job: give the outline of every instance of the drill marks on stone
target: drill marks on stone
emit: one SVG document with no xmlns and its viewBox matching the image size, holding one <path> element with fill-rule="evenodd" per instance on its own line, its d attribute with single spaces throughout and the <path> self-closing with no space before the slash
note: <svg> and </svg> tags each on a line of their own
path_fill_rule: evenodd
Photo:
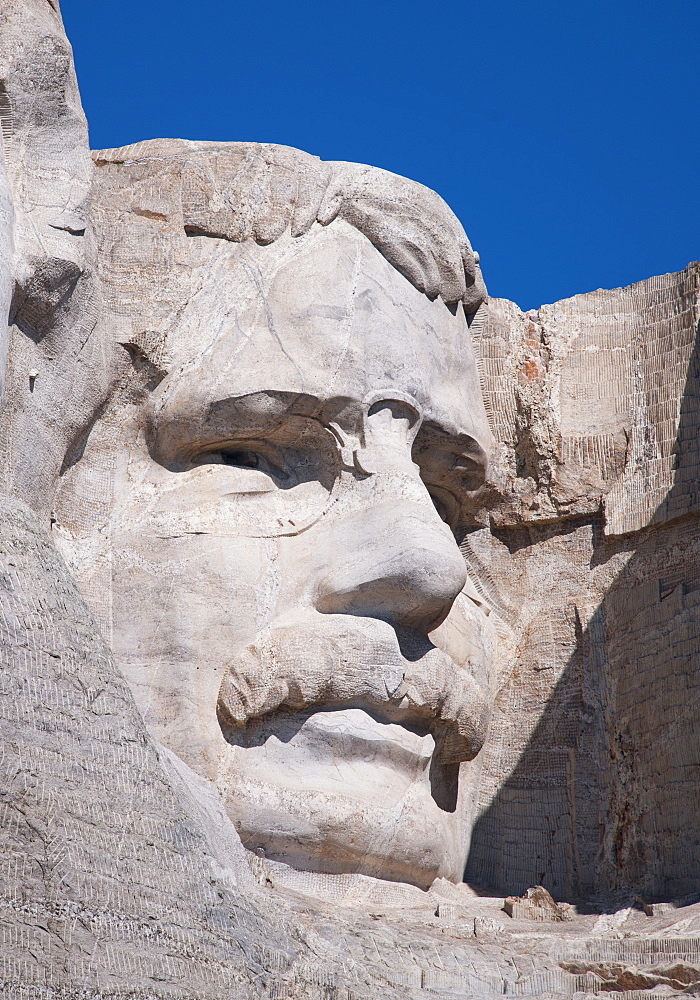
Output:
<svg viewBox="0 0 700 1000">
<path fill-rule="evenodd" d="M 621 534 L 677 517 L 698 508 L 697 482 L 700 457 L 691 409 L 697 390 L 693 351 L 700 312 L 700 266 L 692 263 L 683 273 L 660 276 L 624 289 L 589 293 L 522 315 L 512 303 L 491 300 L 488 322 L 474 332 L 488 410 L 501 452 L 494 463 L 494 480 L 521 497 L 519 504 L 512 495 L 496 519 L 512 523 L 596 511 L 604 499 L 607 534 Z M 524 417 L 528 437 L 526 442 L 518 436 Z M 682 474 L 676 470 L 679 450 L 684 456 Z M 680 400 L 684 398 L 685 424 L 681 427 Z"/>
<path fill-rule="evenodd" d="M 649 523 L 673 483 L 673 453 L 679 429 L 679 405 L 684 393 L 700 309 L 699 302 L 700 272 L 696 264 L 677 275 L 663 275 L 618 291 L 591 293 L 548 308 L 553 319 L 562 327 L 580 322 L 586 334 L 579 339 L 576 363 L 564 371 L 562 393 L 574 394 L 582 380 L 595 387 L 598 424 L 611 418 L 629 438 L 623 478 L 614 486 L 606 503 L 608 533 L 621 533 L 636 530 Z M 685 510 L 691 510 L 695 501 L 688 500 Z M 676 516 L 668 510 L 662 517 Z"/>
<path fill-rule="evenodd" d="M 484 828 L 502 860 L 489 853 L 476 875 L 507 881 L 514 875 L 534 884 L 543 863 L 555 883 L 576 890 L 578 874 L 600 868 L 602 881 L 614 888 L 622 876 L 646 881 L 648 888 L 684 885 L 697 866 L 697 812 L 696 676 L 699 590 L 696 510 L 698 479 L 695 370 L 686 371 L 697 315 L 694 270 L 684 276 L 665 276 L 624 292 L 593 293 L 522 318 L 514 306 L 495 303 L 491 326 L 472 325 L 481 350 L 480 371 L 501 450 L 496 465 L 503 501 L 494 514 L 499 540 L 484 528 L 476 548 L 487 589 L 513 612 L 510 658 L 479 800 L 488 803 L 504 782 L 508 822 L 488 818 Z M 470 943 L 458 954 L 431 927 L 390 922 L 370 939 L 369 921 L 312 916 L 298 906 L 286 924 L 280 897 L 226 896 L 215 887 L 194 825 L 158 768 L 144 731 L 63 571 L 16 545 L 29 528 L 10 524 L 4 585 L 2 762 L 8 905 L 2 915 L 15 922 L 7 944 L 25 953 L 3 957 L 6 974 L 28 982 L 131 987 L 143 996 L 166 989 L 192 996 L 307 996 L 349 1000 L 406 996 L 400 982 L 435 992 L 459 988 L 454 961 L 464 960 L 463 987 L 478 996 L 599 989 L 599 978 L 541 969 L 532 956 L 499 957 Z M 100 183 L 115 196 L 99 219 L 107 260 L 102 279 L 115 332 L 126 343 L 158 352 L 163 346 L 139 340 L 145 329 L 170 331 L 181 315 L 171 304 L 189 293 L 189 252 L 179 205 L 171 204 L 172 175 L 153 180 L 141 164 L 133 167 L 134 209 L 118 203 L 125 168 L 119 158 L 158 157 L 157 173 L 193 145 L 170 141 L 101 154 Z M 68 248 L 82 229 L 81 218 L 50 219 L 38 246 Z M 13 464 L 23 463 L 22 488 L 36 486 L 26 442 L 39 440 L 18 423 L 7 452 Z M 317 216 L 327 223 L 341 208 L 342 192 L 334 192 L 309 215 L 290 222 L 294 234 Z M 573 522 L 572 517 L 595 517 L 604 500 L 609 537 L 641 525 L 651 529 L 640 538 L 604 541 L 602 524 Z M 62 379 L 78 357 L 81 383 L 95 308 L 79 331 Z M 638 945 L 619 941 L 615 960 L 644 957 Z M 52 421 L 72 419 L 73 396 L 62 397 Z M 683 952 L 672 939 L 658 950 L 697 958 L 697 938 Z M 336 971 L 339 951 L 348 956 L 343 970 L 359 990 L 347 989 Z M 89 497 L 112 488 L 109 477 L 96 475 Z M 154 319 L 144 323 L 142 280 L 147 286 Z M 9 1 L 9 14 L 46 7 Z M 60 143 L 55 147 L 77 177 L 80 169 Z M 16 355 L 25 399 L 27 357 Z M 42 366 L 33 405 L 49 385 Z M 279 957 L 282 940 L 289 945 L 290 968 Z M 52 928 L 30 937 L 29 921 Z M 95 575 L 91 597 L 99 604 L 102 588 Z M 275 234 L 268 224 L 253 234 L 263 239 Z M 83 700 L 73 684 L 79 675 L 85 683 Z M 676 407 L 688 379 L 685 410 Z M 145 279 L 132 264 L 146 260 Z M 510 530 L 526 521 L 533 529 Z"/>
<path fill-rule="evenodd" d="M 0 81 L 0 130 L 2 134 L 2 141 L 3 149 L 7 150 L 11 143 L 15 142 L 16 123 L 9 96 L 4 82 Z"/>
<path fill-rule="evenodd" d="M 470 580 L 479 594 L 483 597 L 487 607 L 495 611 L 505 623 L 510 623 L 514 613 L 512 608 L 506 606 L 499 592 L 499 588 L 493 571 L 484 559 L 484 554 L 488 558 L 488 542 L 484 543 L 481 532 L 471 532 L 465 536 L 460 544 L 460 548 L 470 573 Z"/>
<path fill-rule="evenodd" d="M 562 437 L 562 460 L 567 465 L 589 469 L 593 466 L 600 470 L 600 477 L 604 484 L 614 478 L 620 471 L 625 458 L 626 450 L 620 453 L 620 446 L 614 434 L 604 434 L 586 435 L 575 434 Z"/>
<path fill-rule="evenodd" d="M 505 300 L 491 299 L 487 306 L 481 308 L 486 311 L 484 317 L 479 316 L 479 322 L 472 325 L 472 334 L 478 369 L 481 377 L 486 407 L 494 436 L 499 443 L 507 441 L 516 418 L 516 407 L 513 381 L 510 376 L 512 365 L 510 343 L 515 325 L 514 318 L 518 311 L 515 305 Z"/>
<path fill-rule="evenodd" d="M 211 906 L 218 896 L 209 887 L 206 870 L 196 856 L 198 836 L 162 814 L 168 796 L 153 750 L 144 746 L 139 722 L 132 734 L 123 714 L 121 734 L 97 717 L 97 730 L 91 724 L 99 697 L 111 701 L 110 715 L 124 710 L 124 684 L 110 681 L 106 655 L 92 638 L 93 653 L 73 642 L 75 614 L 86 616 L 71 585 L 39 536 L 32 537 L 10 510 L 14 583 L 12 595 L 3 594 L 4 618 L 12 622 L 14 642 L 3 641 L 6 683 L 13 676 L 17 685 L 13 696 L 7 685 L 3 705 L 13 698 L 18 706 L 19 743 L 4 730 L 3 788 L 21 796 L 39 838 L 20 820 L 3 823 L 2 834 L 15 844 L 5 856 L 5 899 L 17 901 L 43 881 L 45 889 L 35 898 L 35 905 L 50 906 L 75 894 L 73 905 L 91 928 L 95 958 L 88 983 L 98 967 L 111 967 L 116 978 L 151 977 L 159 966 L 158 951 L 163 947 L 183 953 L 181 959 L 166 960 L 174 975 L 192 977 L 191 957 L 197 948 L 192 930 L 177 931 L 182 898 L 189 900 L 187 906 Z M 35 610 L 23 616 L 32 626 L 32 676 L 25 676 L 26 651 L 14 645 L 28 635 L 16 613 L 24 610 L 24 585 L 30 564 L 33 568 L 32 604 L 41 606 L 46 592 L 48 607 L 44 607 L 44 630 Z M 24 704 L 32 709 L 49 708 L 72 721 L 67 727 L 31 730 Z M 155 911 L 167 925 L 144 943 L 142 914 Z M 107 670 L 102 683 L 78 691 L 69 679 L 79 671 L 86 676 Z M 138 828 L 161 837 L 142 858 L 135 851 Z M 41 571 L 53 586 L 64 581 L 59 600 L 37 586 Z M 129 953 L 120 945 L 110 952 L 109 938 L 117 936 L 140 946 Z M 26 982 L 47 980 L 41 970 L 27 966 L 22 972 Z M 143 822 L 131 826 L 128 815 L 150 816 L 151 830 Z M 60 659 L 41 650 L 49 634 L 52 648 L 60 650 Z M 90 741 L 81 740 L 75 723 L 90 730 Z M 51 621 L 52 607 L 61 609 L 61 626 Z M 99 907 L 94 919 L 85 912 L 91 905 Z M 46 953 L 49 946 L 40 942 L 33 950 Z M 26 844 L 25 854 L 20 853 L 18 837 Z M 108 742 L 99 744 L 100 726 Z M 171 825 L 170 846 L 164 836 Z M 27 563 L 27 556 L 40 562 Z"/>
<path fill-rule="evenodd" d="M 550 815 L 557 802 L 549 793 L 531 812 L 520 796 L 534 795 L 535 759 L 510 726 L 485 757 L 486 782 L 492 773 L 502 775 L 514 758 L 522 757 L 517 773 L 518 795 L 510 778 L 500 800 L 508 813 L 518 817 L 524 832 L 505 834 L 494 852 L 479 853 L 491 838 L 501 836 L 498 814 L 483 818 L 483 833 L 478 831 L 470 877 L 480 881 L 479 857 L 494 886 L 502 884 L 506 870 L 511 878 L 524 854 L 543 857 L 548 878 L 564 892 L 576 870 L 586 872 L 590 864 L 601 866 L 597 822 L 610 832 L 603 845 L 605 879 L 611 887 L 644 856 L 660 859 L 653 866 L 636 868 L 638 878 L 648 878 L 654 892 L 684 892 L 690 888 L 688 859 L 698 848 L 686 834 L 700 805 L 693 766 L 697 759 L 694 669 L 698 654 L 698 559 L 697 524 L 688 520 L 642 538 L 620 566 L 621 577 L 617 583 L 602 562 L 598 583 L 582 613 L 576 651 L 562 679 L 549 695 L 545 686 L 533 704 L 529 678 L 516 679 L 504 709 L 506 718 L 520 720 L 542 716 L 537 732 L 539 760 L 551 760 L 550 774 L 555 786 L 569 789 L 569 804 L 560 797 L 561 809 L 577 818 L 579 836 L 569 835 L 568 850 L 547 860 L 547 836 L 537 815 Z M 544 665 L 555 663 L 557 646 L 544 637 L 564 611 L 542 594 L 546 615 L 538 628 L 544 635 L 538 651 Z M 588 566 L 591 549 L 574 550 L 564 547 L 572 566 Z M 542 543 L 520 551 L 534 567 L 547 552 Z M 569 771 L 555 743 L 568 743 Z M 528 881 L 532 885 L 542 871 L 532 861 Z M 600 770 L 600 761 L 612 760 L 607 770 Z M 517 835 L 522 849 L 509 846 Z M 596 601 L 603 600 L 601 609 L 593 613 Z M 639 803 L 631 812 L 624 803 Z"/>
<path fill-rule="evenodd" d="M 623 686 L 616 682 L 606 695 L 630 719 L 634 719 L 631 748 L 649 745 L 658 758 L 659 748 L 664 747 L 665 768 L 679 768 L 677 772 L 679 780 L 666 785 L 669 802 L 656 812 L 666 823 L 679 807 L 678 802 L 685 797 L 692 803 L 696 800 L 696 788 L 688 780 L 693 751 L 687 744 L 689 733 L 693 732 L 693 722 L 687 715 L 687 693 L 681 694 L 688 676 L 692 675 L 692 657 L 697 655 L 697 625 L 694 617 L 684 620 L 677 616 L 691 612 L 682 610 L 697 585 L 695 544 L 697 524 L 676 525 L 669 534 L 643 548 L 645 563 L 636 558 L 625 557 L 631 571 L 638 576 L 643 565 L 646 579 L 636 582 L 632 596 L 629 589 L 631 581 L 620 589 L 618 598 L 607 600 L 608 614 L 593 616 L 582 638 L 589 647 L 590 667 L 583 677 L 603 676 L 623 678 Z M 694 334 L 697 307 L 694 281 L 697 268 L 690 267 L 685 273 L 648 282 L 652 292 L 661 288 L 666 299 L 662 311 L 667 328 L 670 319 L 681 324 L 675 329 L 649 336 L 651 361 L 658 365 L 642 386 L 648 405 L 646 412 L 655 406 L 659 431 L 655 438 L 662 453 L 668 455 L 669 442 L 678 428 L 678 400 L 685 398 L 683 407 L 690 412 L 696 393 L 692 383 L 694 375 L 691 358 L 687 393 L 683 396 L 685 369 Z M 654 517 L 655 523 L 661 523 L 679 509 L 672 490 Z M 585 689 L 590 707 L 584 707 L 583 719 L 596 720 L 594 684 L 587 680 Z M 651 708 L 653 701 L 666 688 L 668 692 L 662 696 L 672 702 L 663 718 Z M 688 479 L 697 478 L 697 466 L 691 449 L 685 444 L 687 458 L 684 473 Z M 623 843 L 636 836 L 632 831 L 644 817 L 630 818 L 622 826 Z M 641 802 L 648 793 L 648 784 L 633 791 L 634 785 L 626 785 L 624 799 L 641 795 Z M 643 309 L 645 288 L 638 286 L 624 293 L 637 296 L 636 308 Z M 656 835 L 669 861 L 672 854 L 669 837 L 658 831 Z M 606 571 L 600 573 L 600 582 L 593 586 L 602 599 L 607 586 Z M 613 361 L 619 368 L 623 361 L 623 349 L 614 341 Z M 656 362 L 654 357 L 654 335 L 661 346 L 662 361 Z M 547 620 L 554 621 L 558 612 L 555 605 L 547 604 Z M 550 663 L 549 645 L 546 639 L 542 645 L 544 665 Z M 645 719 L 650 711 L 654 721 L 649 734 L 644 734 Z M 516 703 L 508 708 L 516 719 L 523 709 Z M 667 379 L 664 366 L 669 367 L 681 377 Z M 662 401 L 667 380 L 669 384 L 670 403 Z M 579 818 L 589 809 L 583 799 L 579 804 Z M 628 325 L 639 333 L 640 325 L 633 320 Z M 686 486 L 683 510 L 689 511 Z M 611 336 L 609 332 L 600 342 L 610 344 Z M 609 454 L 611 442 L 607 437 L 604 450 Z M 614 858 L 614 844 L 609 843 L 607 849 Z M 622 760 L 631 760 L 629 752 L 623 752 Z M 564 457 L 571 458 L 565 441 Z M 678 696 L 671 693 L 675 685 L 679 685 Z M 593 297 L 611 295 L 616 293 L 595 293 Z M 686 440 L 687 431 L 681 430 L 680 439 Z M 648 461 L 657 461 L 651 449 Z M 607 637 L 602 626 L 607 617 Z M 622 733 L 615 741 L 625 743 Z M 604 386 L 611 380 L 603 378 L 600 383 Z M 667 609 L 660 606 L 662 602 L 670 602 Z M 682 533 L 686 548 L 679 544 Z M 533 548 L 531 562 L 537 562 Z M 672 870 L 667 866 L 667 878 Z"/>
</svg>

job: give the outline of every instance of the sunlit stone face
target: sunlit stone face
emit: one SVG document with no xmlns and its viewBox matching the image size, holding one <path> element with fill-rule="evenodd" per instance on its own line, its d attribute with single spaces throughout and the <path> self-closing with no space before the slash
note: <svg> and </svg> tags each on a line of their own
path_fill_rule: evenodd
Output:
<svg viewBox="0 0 700 1000">
<path fill-rule="evenodd" d="M 296 240 L 285 236 L 269 247 L 191 236 L 192 292 L 168 338 L 169 374 L 149 392 L 127 385 L 93 431 L 83 455 L 66 478 L 57 512 L 61 543 L 87 595 L 108 628 L 115 653 L 154 737 L 217 787 L 246 847 L 302 870 L 361 873 L 427 887 L 438 876 L 461 879 L 473 814 L 472 769 L 488 723 L 491 638 L 488 619 L 470 591 L 457 539 L 484 471 L 486 426 L 465 314 L 419 292 L 358 232 L 339 220 Z M 79 509 L 108 478 L 111 496 L 87 527 Z"/>
</svg>

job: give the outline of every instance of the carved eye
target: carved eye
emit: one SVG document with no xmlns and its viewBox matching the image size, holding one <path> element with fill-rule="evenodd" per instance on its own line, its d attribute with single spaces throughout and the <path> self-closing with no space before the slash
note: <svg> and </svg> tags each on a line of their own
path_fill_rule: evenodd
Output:
<svg viewBox="0 0 700 1000">
<path fill-rule="evenodd" d="M 231 446 L 227 447 L 223 446 L 219 450 L 202 452 L 191 460 L 191 467 L 206 465 L 225 466 L 230 468 L 252 470 L 256 470 L 256 477 L 251 477 L 258 481 L 260 473 L 280 483 L 289 480 L 289 474 L 282 469 L 280 460 L 275 461 L 275 456 L 266 454 L 264 450 L 255 451 L 244 448 Z"/>
<path fill-rule="evenodd" d="M 245 450 L 236 450 L 234 451 L 221 451 L 222 464 L 234 467 L 256 469 L 260 467 L 260 457 L 256 452 Z"/>
</svg>

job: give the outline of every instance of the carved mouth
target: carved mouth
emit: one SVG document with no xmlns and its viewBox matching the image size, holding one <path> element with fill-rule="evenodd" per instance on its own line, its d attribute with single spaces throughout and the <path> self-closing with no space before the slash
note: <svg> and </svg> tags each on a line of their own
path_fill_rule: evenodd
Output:
<svg viewBox="0 0 700 1000">
<path fill-rule="evenodd" d="M 430 733 L 436 742 L 435 756 L 441 763 L 456 763 L 474 758 L 483 744 L 488 723 L 488 703 L 485 693 L 469 672 L 469 665 L 460 666 L 423 636 L 398 635 L 394 627 L 380 620 L 339 615 L 320 615 L 314 620 L 287 621 L 261 634 L 232 663 L 220 686 L 217 708 L 221 728 L 242 729 L 249 721 L 282 711 L 360 708 L 384 722 L 399 724 L 420 734 Z"/>
<path fill-rule="evenodd" d="M 313 743 L 316 759 L 336 760 L 339 756 L 345 763 L 361 766 L 370 760 L 383 766 L 389 766 L 412 780 L 418 771 L 429 769 L 434 752 L 435 744 L 428 730 L 389 722 L 363 709 L 315 706 L 302 710 L 280 710 L 258 719 L 249 719 L 245 726 L 233 730 L 224 724 L 224 729 L 233 744 L 247 750 L 265 745 L 271 735 L 287 747 L 301 743 Z"/>
</svg>

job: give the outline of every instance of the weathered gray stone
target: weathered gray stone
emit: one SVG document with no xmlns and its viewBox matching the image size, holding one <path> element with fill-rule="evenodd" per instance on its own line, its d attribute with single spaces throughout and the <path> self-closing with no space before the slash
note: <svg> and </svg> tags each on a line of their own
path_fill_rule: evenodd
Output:
<svg viewBox="0 0 700 1000">
<path fill-rule="evenodd" d="M 468 245 L 449 209 L 418 185 L 363 166 L 323 164 L 293 150 L 239 144 L 157 143 L 99 155 L 93 205 L 101 281 L 110 291 L 101 323 L 106 336 L 128 345 L 111 398 L 72 467 L 62 478 L 55 505 L 57 541 L 104 627 L 153 735 L 217 788 L 247 847 L 294 867 L 333 873 L 354 872 L 429 887 L 437 876 L 461 880 L 469 845 L 474 776 L 458 764 L 475 758 L 487 734 L 494 638 L 479 596 L 465 587 L 466 571 L 453 532 L 462 534 L 484 478 L 490 441 L 464 310 L 421 291 L 435 269 L 431 294 L 452 298 Z M 323 218 L 295 236 L 273 225 L 279 205 L 239 188 L 248 173 L 273 192 L 280 162 L 291 194 L 280 223 L 299 212 L 304 180 L 316 170 L 316 215 Z M 273 227 L 263 246 L 212 223 L 199 207 L 193 234 L 194 170 L 217 181 L 207 204 L 225 202 L 234 221 L 257 213 Z M 372 194 L 371 241 L 343 218 L 343 204 L 357 202 L 355 174 Z M 412 224 L 426 202 L 426 218 L 441 214 L 440 243 Z M 413 260 L 423 267 L 413 286 L 389 261 L 396 250 L 407 273 Z M 447 245 L 455 267 L 436 270 Z M 435 509 L 438 502 L 451 522 L 451 531 Z"/>
<path fill-rule="evenodd" d="M 698 531 L 699 265 L 618 290 L 594 292 L 524 314 L 508 301 L 485 301 L 478 260 L 458 222 L 434 192 L 385 172 L 272 145 L 157 140 L 89 156 L 85 123 L 57 4 L 44 0 L 4 0 L 0 12 L 0 304 L 4 392 L 0 426 L 0 924 L 0 996 L 11 998 L 350 998 L 665 996 L 696 990 L 700 977 L 697 678 L 700 535 Z"/>
<path fill-rule="evenodd" d="M 527 890 L 522 897 L 508 896 L 504 902 L 504 910 L 511 918 L 533 920 L 539 922 L 559 922 L 572 919 L 572 912 L 567 904 L 556 904 L 548 891 L 543 886 L 536 886 Z"/>
<path fill-rule="evenodd" d="M 44 0 L 4 0 L 0 12 L 0 109 L 7 188 L 13 211 L 12 242 L 3 239 L 0 273 L 12 253 L 12 296 L 9 358 L 5 370 L 4 412 L 0 440 L 0 475 L 5 491 L 26 500 L 48 524 L 55 485 L 69 445 L 78 437 L 104 399 L 109 384 L 103 347 L 94 335 L 99 309 L 99 290 L 94 279 L 96 249 L 89 220 L 92 167 L 87 142 L 87 128 L 78 93 L 70 46 L 66 40 L 57 6 Z M 0 304 L 5 317 L 9 306 L 5 284 L 0 280 Z M 0 194 L 0 225 L 8 216 Z"/>
</svg>

